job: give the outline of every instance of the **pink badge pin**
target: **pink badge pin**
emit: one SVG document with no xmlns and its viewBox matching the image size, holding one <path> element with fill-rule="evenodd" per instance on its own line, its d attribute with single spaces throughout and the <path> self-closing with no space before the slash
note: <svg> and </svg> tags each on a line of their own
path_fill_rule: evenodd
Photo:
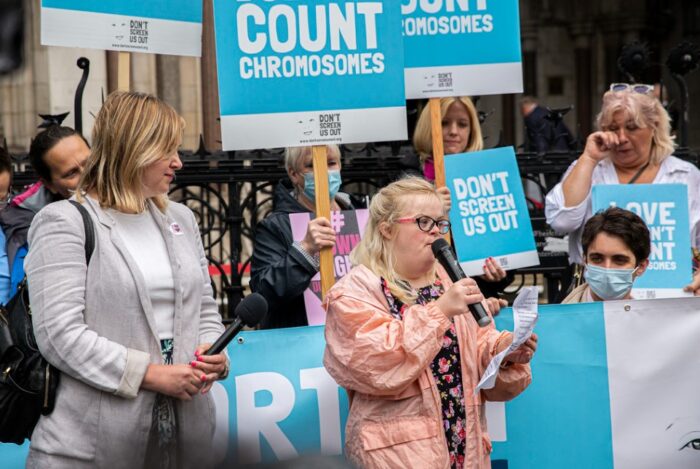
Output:
<svg viewBox="0 0 700 469">
<path fill-rule="evenodd" d="M 175 235 L 181 235 L 183 234 L 183 230 L 182 229 L 177 223 L 172 223 L 170 226 L 170 228 L 171 232 Z"/>
</svg>

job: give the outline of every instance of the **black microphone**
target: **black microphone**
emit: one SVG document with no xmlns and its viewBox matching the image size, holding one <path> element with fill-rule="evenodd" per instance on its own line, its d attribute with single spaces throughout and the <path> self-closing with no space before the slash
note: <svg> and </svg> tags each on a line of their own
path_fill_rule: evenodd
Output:
<svg viewBox="0 0 700 469">
<path fill-rule="evenodd" d="M 235 309 L 234 313 L 236 317 L 233 323 L 229 326 L 209 349 L 203 355 L 215 355 L 221 353 L 232 339 L 239 333 L 244 326 L 252 327 L 258 324 L 266 316 L 268 309 L 268 304 L 264 297 L 258 293 L 252 293 L 241 301 Z"/>
<path fill-rule="evenodd" d="M 446 271 L 453 282 L 455 282 L 466 277 L 459 263 L 453 253 L 450 246 L 445 239 L 440 238 L 432 243 L 432 251 L 435 257 Z M 481 303 L 468 304 L 469 310 L 480 327 L 486 327 L 492 320 Z"/>
</svg>

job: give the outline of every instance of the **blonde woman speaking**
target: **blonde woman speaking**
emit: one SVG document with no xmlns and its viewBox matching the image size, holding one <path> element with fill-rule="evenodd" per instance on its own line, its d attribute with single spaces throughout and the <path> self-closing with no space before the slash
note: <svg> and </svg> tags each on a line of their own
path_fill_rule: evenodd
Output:
<svg viewBox="0 0 700 469">
<path fill-rule="evenodd" d="M 27 467 L 68 468 L 209 467 L 208 456 L 214 429 L 214 410 L 211 395 L 207 393 L 213 382 L 226 374 L 227 362 L 225 355 L 200 356 L 224 330 L 213 295 L 197 223 L 187 206 L 168 201 L 167 192 L 176 172 L 182 165 L 178 153 L 184 122 L 170 106 L 146 94 L 120 92 L 110 95 L 97 116 L 93 132 L 93 148 L 80 181 L 77 199 L 89 210 L 95 229 L 95 249 L 88 266 L 84 253 L 85 234 L 80 213 L 67 200 L 49 205 L 35 217 L 29 232 L 30 249 L 26 262 L 35 333 L 40 352 L 62 373 L 53 413 L 40 419 L 32 436 Z"/>
</svg>

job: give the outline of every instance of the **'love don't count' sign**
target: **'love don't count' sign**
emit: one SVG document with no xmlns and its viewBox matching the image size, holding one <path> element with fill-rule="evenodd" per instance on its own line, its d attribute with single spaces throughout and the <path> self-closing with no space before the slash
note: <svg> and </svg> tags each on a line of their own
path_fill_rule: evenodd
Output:
<svg viewBox="0 0 700 469">
<path fill-rule="evenodd" d="M 129 52 L 136 52 L 191 56 L 201 56 L 202 2 L 190 0 L 54 0 L 42 0 L 41 17 L 41 44 L 46 45 L 90 48 Z"/>
<path fill-rule="evenodd" d="M 614 205 L 629 210 L 640 216 L 649 228 L 651 245 L 648 267 L 642 276 L 636 279 L 632 293 L 636 299 L 666 298 L 692 295 L 683 291 L 683 287 L 692 281 L 692 268 L 688 197 L 688 187 L 683 184 L 617 184 L 615 185 L 593 185 L 591 198 L 593 214 Z"/>
<path fill-rule="evenodd" d="M 359 0 L 355 1 L 327 0 L 238 0 L 214 0 L 216 43 L 223 147 L 227 150 L 350 143 L 406 138 L 406 128 L 403 72 L 403 46 L 400 30 L 400 7 L 394 0 Z"/>
<path fill-rule="evenodd" d="M 407 99 L 468 95 L 481 95 L 523 92 L 518 0 L 401 0 L 403 37 L 404 36 L 406 76 L 406 95 Z"/>
</svg>

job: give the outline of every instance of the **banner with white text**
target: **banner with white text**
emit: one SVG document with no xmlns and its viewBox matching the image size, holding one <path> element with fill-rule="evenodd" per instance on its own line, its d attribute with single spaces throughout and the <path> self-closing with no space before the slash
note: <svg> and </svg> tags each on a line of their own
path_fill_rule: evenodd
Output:
<svg viewBox="0 0 700 469">
<path fill-rule="evenodd" d="M 507 403 L 487 403 L 488 428 L 493 442 L 492 465 L 494 469 L 558 469 L 562 468 L 629 469 L 695 469 L 700 466 L 700 404 L 696 399 L 700 383 L 700 356 L 697 352 L 697 339 L 700 335 L 700 298 L 620 301 L 559 305 L 540 305 L 536 332 L 540 342 L 532 364 L 533 382 L 520 396 Z M 347 394 L 329 377 L 322 364 L 324 345 L 323 326 L 242 332 L 228 348 L 232 366 L 230 378 L 214 386 L 217 422 L 213 453 L 223 467 L 235 467 L 239 464 L 292 459 L 305 454 L 341 455 L 348 410 Z M 28 445 L 0 444 L 0 460 L 4 469 L 22 469 Z M 506 308 L 496 319 L 497 328 L 513 330 L 512 310 Z"/>
<path fill-rule="evenodd" d="M 452 225 L 452 235 L 460 264 L 467 275 L 480 275 L 484 273 L 485 259 L 492 257 L 506 270 L 539 265 L 539 260 L 525 196 L 513 147 L 504 147 L 482 151 L 444 156 L 447 187 L 451 190 L 452 206 L 449 214 Z"/>
<path fill-rule="evenodd" d="M 125 0 L 41 0 L 41 44 L 46 45 L 134 52 L 188 56 L 201 56 L 202 30 L 202 2 L 189 0 L 153 0 L 147 1 Z"/>
<path fill-rule="evenodd" d="M 687 186 L 683 184 L 616 184 L 614 185 L 593 185 L 591 199 L 593 214 L 610 206 L 617 206 L 634 212 L 644 220 L 650 230 L 651 246 L 649 265 L 644 273 L 635 280 L 632 293 L 635 298 L 643 299 L 691 296 L 682 289 L 692 281 L 692 259 Z"/>
<path fill-rule="evenodd" d="M 403 66 L 403 45 L 400 33 L 400 7 L 394 0 L 252 0 L 243 2 L 235 0 L 214 0 L 218 77 L 223 149 L 228 150 L 400 140 L 407 138 L 405 108 Z"/>
<path fill-rule="evenodd" d="M 411 99 L 456 96 L 469 96 L 523 92 L 523 87 L 520 39 L 519 0 L 401 0 L 402 20 L 405 54 L 406 98 Z"/>
</svg>

